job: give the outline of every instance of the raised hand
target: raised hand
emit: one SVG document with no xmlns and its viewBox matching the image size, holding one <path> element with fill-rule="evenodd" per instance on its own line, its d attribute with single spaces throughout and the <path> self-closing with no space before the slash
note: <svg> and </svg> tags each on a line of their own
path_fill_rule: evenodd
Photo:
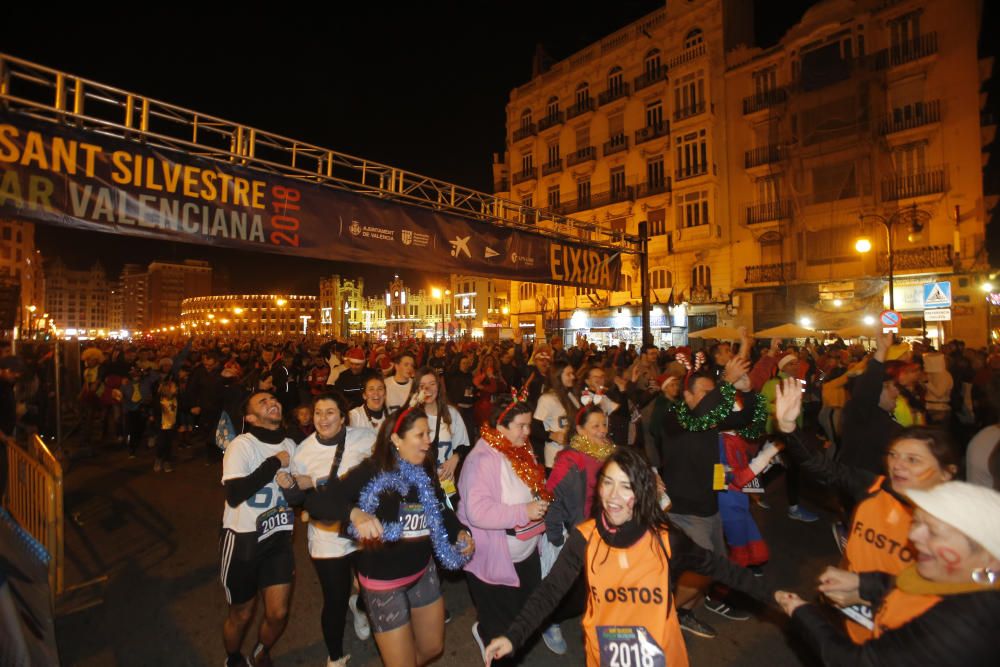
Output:
<svg viewBox="0 0 1000 667">
<path fill-rule="evenodd" d="M 798 379 L 789 377 L 782 380 L 776 385 L 775 415 L 780 431 L 790 433 L 795 430 L 798 418 L 801 412 L 802 396 L 802 388 Z"/>
<path fill-rule="evenodd" d="M 750 367 L 748 361 L 740 357 L 733 357 L 726 365 L 724 370 L 722 379 L 729 384 L 734 384 L 742 377 L 748 373 Z"/>
</svg>

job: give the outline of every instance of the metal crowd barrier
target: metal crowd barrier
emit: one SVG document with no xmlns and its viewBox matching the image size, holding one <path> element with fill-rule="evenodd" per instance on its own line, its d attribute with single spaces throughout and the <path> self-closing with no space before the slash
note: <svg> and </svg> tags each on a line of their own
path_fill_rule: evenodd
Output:
<svg viewBox="0 0 1000 667">
<path fill-rule="evenodd" d="M 7 465 L 7 489 L 5 499 L 5 507 L 18 523 L 40 543 L 49 552 L 49 584 L 53 600 L 64 592 L 64 534 L 63 473 L 61 464 L 36 434 L 23 446 L 7 436 L 2 436 L 6 447 Z"/>
</svg>

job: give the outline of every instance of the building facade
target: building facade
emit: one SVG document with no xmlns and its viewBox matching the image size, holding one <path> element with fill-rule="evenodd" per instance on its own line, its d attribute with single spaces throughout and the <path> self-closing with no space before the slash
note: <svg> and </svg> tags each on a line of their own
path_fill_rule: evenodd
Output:
<svg viewBox="0 0 1000 667">
<path fill-rule="evenodd" d="M 725 164 L 726 127 L 725 50 L 752 39 L 752 3 L 705 0 L 699 2 L 671 3 L 560 62 L 513 91 L 507 106 L 508 152 L 493 168 L 502 194 L 528 208 L 544 209 L 636 235 L 641 221 L 649 227 L 649 274 L 652 302 L 661 311 L 683 303 L 672 323 L 662 315 L 655 320 L 654 338 L 662 345 L 681 341 L 690 326 L 713 325 L 724 315 L 734 283 L 730 228 L 725 224 L 728 183 L 719 166 Z M 626 256 L 619 292 L 511 282 L 511 325 L 525 336 L 561 328 L 568 342 L 580 334 L 603 343 L 640 341 L 641 278 L 638 257 Z"/>
<path fill-rule="evenodd" d="M 828 0 L 813 6 L 773 49 L 739 49 L 728 54 L 726 114 L 730 141 L 726 168 L 730 185 L 729 214 L 736 257 L 732 305 L 736 321 L 756 330 L 795 320 L 827 331 L 860 324 L 889 306 L 888 282 L 890 241 L 894 286 L 892 302 L 907 328 L 925 328 L 931 338 L 959 338 L 976 345 L 984 345 L 986 306 L 980 288 L 989 266 L 985 252 L 986 205 L 983 194 L 980 119 L 980 70 L 976 45 L 981 23 L 978 1 L 913 0 L 858 2 Z M 952 296 L 951 321 L 924 321 L 925 284 L 949 282 Z M 861 236 L 868 239 L 874 250 L 863 255 L 854 247 Z"/>
<path fill-rule="evenodd" d="M 181 321 L 182 303 L 185 299 L 212 294 L 212 267 L 208 262 L 197 260 L 186 260 L 182 263 L 153 262 L 148 266 L 146 282 L 148 315 L 146 319 L 148 328 L 161 328 L 165 326 L 175 326 Z"/>
<path fill-rule="evenodd" d="M 251 336 L 284 336 L 317 333 L 320 319 L 318 296 L 312 295 L 269 294 L 252 294 L 242 295 L 230 294 L 195 297 L 183 299 L 181 316 L 176 324 L 154 328 L 153 332 L 165 330 L 173 331 L 177 328 L 201 334 Z"/>
<path fill-rule="evenodd" d="M 888 225 L 892 234 L 894 302 L 907 327 L 923 327 L 923 291 L 930 282 L 950 282 L 954 301 L 951 321 L 926 327 L 929 335 L 984 343 L 986 310 L 980 287 L 988 267 L 984 244 L 988 201 L 983 197 L 979 91 L 981 78 L 976 45 L 982 20 L 977 0 L 825 0 L 813 6 L 774 48 L 752 48 L 752 3 L 696 0 L 665 6 L 553 66 L 512 92 L 507 107 L 507 152 L 493 161 L 497 193 L 521 205 L 517 215 L 523 220 L 545 209 L 636 235 L 644 221 L 649 235 L 649 287 L 654 341 L 661 345 L 686 343 L 688 333 L 716 325 L 746 325 L 751 331 L 793 321 L 828 330 L 861 323 L 888 306 Z M 638 257 L 626 255 L 618 292 L 511 282 L 511 325 L 523 335 L 561 329 L 568 344 L 579 334 L 601 343 L 640 342 L 641 277 Z M 861 256 L 853 246 L 860 235 L 874 241 L 874 252 Z"/>
<path fill-rule="evenodd" d="M 23 332 L 37 332 L 44 318 L 45 298 L 45 284 L 41 253 L 35 246 L 33 224 L 11 219 L 0 219 L 0 282 L 10 291 L 12 296 L 16 294 L 18 303 L 11 302 L 8 313 L 4 313 L 3 320 L 8 320 L 11 327 L 16 326 Z"/>
<path fill-rule="evenodd" d="M 77 270 L 69 268 L 57 257 L 46 263 L 46 290 L 45 311 L 49 314 L 57 329 L 69 336 L 103 336 L 110 330 L 109 313 L 109 296 L 113 283 L 109 280 L 103 267 L 98 263 L 93 264 L 89 269 Z"/>
<path fill-rule="evenodd" d="M 502 331 L 509 329 L 511 325 L 509 301 L 510 281 L 463 275 L 451 275 L 450 280 L 450 298 L 440 307 L 445 309 L 441 314 L 442 324 L 438 331 L 449 337 L 469 335 L 475 338 L 499 338 Z M 444 327 L 446 321 L 448 326 Z"/>
</svg>

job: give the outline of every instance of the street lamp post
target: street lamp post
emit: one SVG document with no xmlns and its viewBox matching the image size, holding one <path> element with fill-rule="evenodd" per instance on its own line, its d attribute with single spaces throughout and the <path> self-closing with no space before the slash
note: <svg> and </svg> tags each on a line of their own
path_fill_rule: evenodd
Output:
<svg viewBox="0 0 1000 667">
<path fill-rule="evenodd" d="M 908 216 L 908 221 L 914 233 L 922 231 L 924 223 L 922 217 L 915 204 L 911 207 L 899 209 L 887 217 L 875 213 L 859 214 L 859 222 L 863 224 L 866 218 L 872 218 L 878 221 L 885 228 L 887 239 L 888 261 L 889 300 L 889 309 L 894 311 L 894 253 L 893 226 L 902 219 Z M 869 237 L 859 237 L 855 244 L 855 249 L 862 254 L 869 252 L 874 245 Z"/>
</svg>

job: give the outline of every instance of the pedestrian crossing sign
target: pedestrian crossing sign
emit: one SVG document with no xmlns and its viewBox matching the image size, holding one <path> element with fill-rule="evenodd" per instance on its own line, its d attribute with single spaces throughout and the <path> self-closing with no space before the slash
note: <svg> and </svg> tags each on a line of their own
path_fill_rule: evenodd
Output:
<svg viewBox="0 0 1000 667">
<path fill-rule="evenodd" d="M 924 283 L 924 309 L 941 308 L 949 308 L 952 304 L 952 299 L 951 284 L 949 281 Z"/>
</svg>

